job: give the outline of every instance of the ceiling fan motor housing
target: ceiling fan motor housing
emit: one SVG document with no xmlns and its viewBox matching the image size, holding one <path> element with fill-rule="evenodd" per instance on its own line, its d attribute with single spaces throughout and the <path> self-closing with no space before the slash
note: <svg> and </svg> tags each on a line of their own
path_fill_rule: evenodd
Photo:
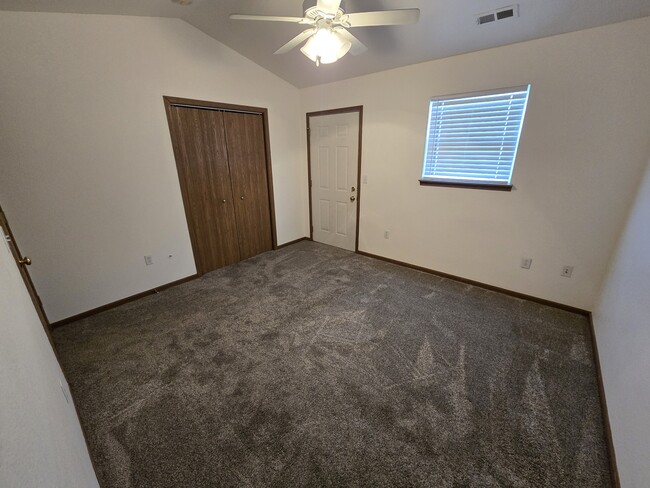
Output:
<svg viewBox="0 0 650 488">
<path fill-rule="evenodd" d="M 303 3 L 303 12 L 309 17 L 314 18 L 310 15 L 307 15 L 307 11 L 311 10 L 310 14 L 311 13 L 316 11 L 315 7 L 317 6 L 317 0 L 304 0 Z M 342 1 L 338 9 L 344 11 L 345 9 L 345 3 L 346 2 Z M 333 12 L 332 15 L 334 14 Z"/>
</svg>

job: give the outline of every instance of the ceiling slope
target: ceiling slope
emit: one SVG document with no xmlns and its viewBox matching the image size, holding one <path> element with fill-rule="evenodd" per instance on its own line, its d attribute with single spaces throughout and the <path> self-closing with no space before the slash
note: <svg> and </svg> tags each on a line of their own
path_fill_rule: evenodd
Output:
<svg viewBox="0 0 650 488">
<path fill-rule="evenodd" d="M 356 12 L 417 7 L 422 11 L 418 25 L 355 28 L 352 32 L 370 49 L 359 56 L 348 55 L 334 64 L 317 67 L 297 49 L 282 55 L 272 53 L 302 30 L 305 26 L 279 23 L 229 20 L 228 15 L 234 13 L 292 16 L 302 16 L 302 1 L 296 0 L 195 0 L 188 6 L 182 6 L 169 0 L 21 0 L 0 0 L 0 10 L 107 14 L 180 18 L 299 88 L 326 83 L 416 63 L 588 28 L 650 15 L 650 0 L 519 0 L 519 17 L 478 26 L 475 19 L 479 14 L 510 5 L 502 0 L 344 0 L 343 5 L 347 12 Z"/>
</svg>

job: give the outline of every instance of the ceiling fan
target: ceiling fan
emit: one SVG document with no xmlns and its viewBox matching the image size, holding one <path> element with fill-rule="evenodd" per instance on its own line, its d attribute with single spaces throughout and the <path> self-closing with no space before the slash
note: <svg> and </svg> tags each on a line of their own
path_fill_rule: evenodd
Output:
<svg viewBox="0 0 650 488">
<path fill-rule="evenodd" d="M 235 14 L 230 14 L 230 19 L 295 23 L 310 26 L 288 42 L 273 54 L 280 54 L 287 53 L 305 41 L 307 41 L 300 51 L 318 65 L 333 63 L 349 52 L 353 55 L 358 55 L 366 51 L 367 47 L 346 29 L 360 27 L 398 25 L 416 23 L 419 18 L 420 12 L 417 8 L 393 10 L 352 13 L 346 13 L 341 6 L 341 0 L 317 0 L 316 2 L 307 0 L 303 3 L 304 11 L 304 17 L 293 17 Z"/>
</svg>

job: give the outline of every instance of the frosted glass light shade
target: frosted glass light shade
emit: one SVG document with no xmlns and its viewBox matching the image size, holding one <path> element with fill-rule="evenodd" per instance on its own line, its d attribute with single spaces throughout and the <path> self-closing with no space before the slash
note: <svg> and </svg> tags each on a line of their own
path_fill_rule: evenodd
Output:
<svg viewBox="0 0 650 488">
<path fill-rule="evenodd" d="M 307 42 L 301 49 L 301 50 L 308 58 L 317 63 L 327 64 L 335 62 L 346 54 L 351 49 L 351 43 L 343 38 L 336 32 L 330 29 L 323 28 L 318 30 Z"/>
</svg>

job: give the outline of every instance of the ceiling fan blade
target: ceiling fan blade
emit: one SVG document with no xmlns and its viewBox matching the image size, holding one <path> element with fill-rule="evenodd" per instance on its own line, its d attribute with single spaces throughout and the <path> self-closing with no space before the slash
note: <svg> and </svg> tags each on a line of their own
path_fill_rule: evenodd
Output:
<svg viewBox="0 0 650 488">
<path fill-rule="evenodd" d="M 313 24 L 314 22 L 310 19 L 299 17 L 272 16 L 238 14 L 231 14 L 228 18 L 235 20 L 244 20 L 265 21 L 282 22 L 286 22 L 302 24 Z"/>
<path fill-rule="evenodd" d="M 353 13 L 347 14 L 343 18 L 350 27 L 377 26 L 410 24 L 415 23 L 419 20 L 420 10 L 416 8 L 412 9 L 405 9 L 382 11 Z"/>
<path fill-rule="evenodd" d="M 342 0 L 317 0 L 317 8 L 320 12 L 331 14 L 335 14 L 339 8 Z"/>
<path fill-rule="evenodd" d="M 301 33 L 296 36 L 275 52 L 274 54 L 283 54 L 288 52 L 297 46 L 315 33 L 315 29 L 307 29 Z"/>
<path fill-rule="evenodd" d="M 344 28 L 336 28 L 335 31 L 343 38 L 351 43 L 350 53 L 355 56 L 363 53 L 369 49 L 352 34 Z"/>
</svg>

